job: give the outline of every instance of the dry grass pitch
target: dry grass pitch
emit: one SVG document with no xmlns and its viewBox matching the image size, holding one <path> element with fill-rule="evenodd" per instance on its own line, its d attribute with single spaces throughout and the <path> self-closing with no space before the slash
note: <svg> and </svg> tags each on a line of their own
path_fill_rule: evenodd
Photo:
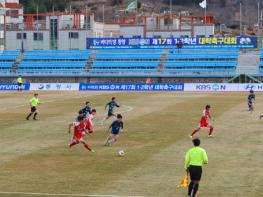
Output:
<svg viewBox="0 0 263 197">
<path fill-rule="evenodd" d="M 32 97 L 33 92 L 6 92 L 0 94 L 0 192 L 1 197 L 27 196 L 31 197 L 36 195 L 9 193 L 7 192 L 25 192 L 59 194 L 68 194 L 73 197 L 77 194 L 98 195 L 176 197 L 187 196 L 186 189 L 177 189 L 177 185 L 184 174 L 183 164 L 185 152 L 193 145 L 187 135 L 197 126 L 203 107 L 207 104 L 211 104 L 213 113 L 215 117 L 215 138 L 207 139 L 207 130 L 203 130 L 198 134 L 202 141 L 202 145 L 207 151 L 209 158 L 209 164 L 205 168 L 198 196 L 203 197 L 254 197 L 263 196 L 263 173 L 262 162 L 263 121 L 258 120 L 258 116 L 263 110 L 263 94 L 257 94 L 256 105 L 256 110 L 253 114 L 247 113 L 246 99 L 247 93 L 151 93 L 73 92 L 40 92 L 39 97 L 42 103 L 39 107 L 39 121 L 26 121 L 25 117 L 29 110 L 28 100 Z M 70 137 L 66 134 L 67 125 L 73 121 L 83 103 L 89 99 L 98 112 L 96 119 L 96 132 L 88 140 L 95 150 L 95 154 L 89 153 L 80 145 L 70 149 L 66 146 Z M 118 142 L 111 147 L 104 147 L 103 143 L 107 135 L 106 130 L 110 122 L 103 126 L 99 125 L 105 113 L 104 108 L 106 103 L 114 94 L 122 106 L 119 111 L 123 112 L 125 129 L 121 135 Z M 122 148 L 125 152 L 125 157 L 118 157 L 116 152 Z M 133 108 L 131 112 L 129 106 Z"/>
</svg>

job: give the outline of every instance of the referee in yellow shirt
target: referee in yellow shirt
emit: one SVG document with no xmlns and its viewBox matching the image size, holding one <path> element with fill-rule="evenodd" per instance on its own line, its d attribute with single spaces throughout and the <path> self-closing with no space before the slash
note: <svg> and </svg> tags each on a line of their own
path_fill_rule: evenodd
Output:
<svg viewBox="0 0 263 197">
<path fill-rule="evenodd" d="M 188 189 L 188 196 L 191 197 L 195 197 L 196 193 L 197 193 L 202 174 L 202 167 L 204 164 L 208 164 L 208 158 L 205 150 L 199 147 L 200 145 L 200 139 L 197 138 L 192 140 L 194 145 L 194 147 L 187 151 L 185 158 L 185 169 L 190 175 L 191 182 L 190 183 Z"/>
<path fill-rule="evenodd" d="M 38 113 L 37 112 L 37 107 L 40 103 L 38 98 L 38 94 L 36 93 L 32 99 L 30 99 L 31 112 L 29 114 L 26 119 L 27 119 L 28 121 L 32 114 L 33 115 L 34 113 L 33 119 L 36 120 L 37 120 L 36 117 Z"/>
<path fill-rule="evenodd" d="M 17 79 L 18 89 L 18 91 L 22 91 L 23 89 L 23 80 L 21 75 L 19 75 Z"/>
</svg>

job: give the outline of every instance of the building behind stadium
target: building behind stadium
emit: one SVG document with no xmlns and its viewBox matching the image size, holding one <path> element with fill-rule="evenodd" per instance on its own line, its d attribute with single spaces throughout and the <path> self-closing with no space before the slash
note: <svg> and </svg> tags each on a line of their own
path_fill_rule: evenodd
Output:
<svg viewBox="0 0 263 197">
<path fill-rule="evenodd" d="M 167 13 L 161 14 L 147 14 L 138 16 L 134 15 L 119 17 L 118 21 L 95 22 L 94 17 L 94 13 L 87 12 L 83 13 L 64 13 L 58 12 L 31 14 L 23 14 L 23 6 L 19 4 L 19 0 L 0 0 L 1 14 L 1 31 L 0 35 L 1 41 L 1 47 L 10 50 L 47 50 L 58 49 L 62 50 L 79 49 L 87 49 L 87 38 L 134 38 L 151 37 L 155 38 L 182 37 L 196 37 L 203 36 L 208 37 L 214 35 L 214 16 L 195 16 L 179 15 Z"/>
</svg>

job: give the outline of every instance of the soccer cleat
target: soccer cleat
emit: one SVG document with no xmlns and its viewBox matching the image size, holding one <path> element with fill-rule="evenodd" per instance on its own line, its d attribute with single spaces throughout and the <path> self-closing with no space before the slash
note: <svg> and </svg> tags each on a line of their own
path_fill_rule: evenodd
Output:
<svg viewBox="0 0 263 197">
<path fill-rule="evenodd" d="M 192 139 L 194 137 L 191 135 L 189 135 L 189 138 Z"/>
<path fill-rule="evenodd" d="M 94 153 L 95 153 L 95 150 L 92 149 L 91 152 Z"/>
<path fill-rule="evenodd" d="M 213 138 L 213 135 L 208 135 L 208 138 Z"/>
<path fill-rule="evenodd" d="M 27 120 L 29 120 L 28 116 L 26 119 Z"/>
</svg>

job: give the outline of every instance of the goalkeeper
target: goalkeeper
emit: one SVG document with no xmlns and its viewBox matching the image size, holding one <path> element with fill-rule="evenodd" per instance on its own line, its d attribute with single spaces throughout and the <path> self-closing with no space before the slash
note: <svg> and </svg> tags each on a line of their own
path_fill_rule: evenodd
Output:
<svg viewBox="0 0 263 197">
<path fill-rule="evenodd" d="M 208 164 L 208 158 L 205 150 L 199 147 L 200 145 L 200 140 L 196 138 L 192 140 L 194 145 L 194 147 L 189 150 L 186 154 L 185 159 L 185 169 L 190 175 L 191 182 L 190 183 L 188 187 L 188 196 L 191 197 L 195 197 L 198 190 L 200 180 L 201 180 L 202 171 L 202 167 L 204 164 Z"/>
</svg>

